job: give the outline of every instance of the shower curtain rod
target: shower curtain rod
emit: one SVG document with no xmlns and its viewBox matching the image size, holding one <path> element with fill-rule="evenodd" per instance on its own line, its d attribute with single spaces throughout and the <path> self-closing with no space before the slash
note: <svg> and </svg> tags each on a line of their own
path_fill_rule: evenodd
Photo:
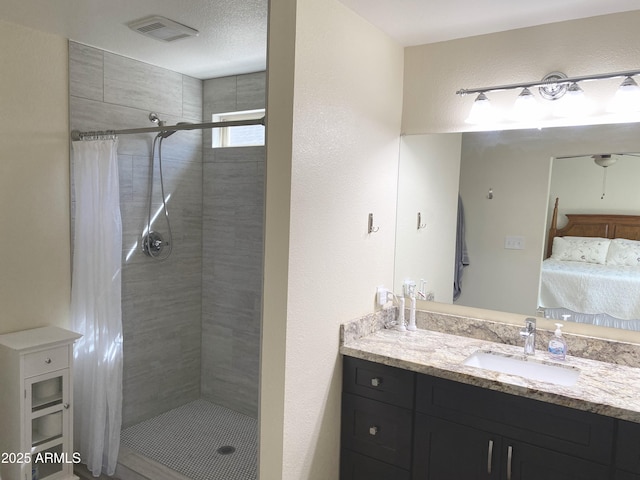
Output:
<svg viewBox="0 0 640 480">
<path fill-rule="evenodd" d="M 71 133 L 71 139 L 75 141 L 83 140 L 86 137 L 92 137 L 110 135 L 130 134 L 147 133 L 202 129 L 230 127 L 238 126 L 261 125 L 265 126 L 265 117 L 258 119 L 239 120 L 202 123 L 180 123 L 176 125 L 169 126 L 165 125 L 160 126 L 118 130 L 94 131 L 90 131 L 82 132 L 74 129 Z"/>
</svg>

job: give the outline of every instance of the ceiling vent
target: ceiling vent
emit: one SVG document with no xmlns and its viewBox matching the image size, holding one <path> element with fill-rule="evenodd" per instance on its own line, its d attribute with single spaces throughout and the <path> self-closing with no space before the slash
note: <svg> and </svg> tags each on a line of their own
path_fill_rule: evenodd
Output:
<svg viewBox="0 0 640 480">
<path fill-rule="evenodd" d="M 170 42 L 189 37 L 197 36 L 199 33 L 197 30 L 160 16 L 150 16 L 127 24 L 128 27 L 141 34 L 166 42 Z"/>
</svg>

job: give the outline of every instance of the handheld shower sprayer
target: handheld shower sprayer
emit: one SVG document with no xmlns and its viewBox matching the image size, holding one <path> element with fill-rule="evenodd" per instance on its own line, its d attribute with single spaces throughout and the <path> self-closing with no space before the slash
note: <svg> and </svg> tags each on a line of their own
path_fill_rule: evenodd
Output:
<svg viewBox="0 0 640 480">
<path fill-rule="evenodd" d="M 171 254 L 173 241 L 169 213 L 167 209 L 167 203 L 169 196 L 165 196 L 162 159 L 162 140 L 176 132 L 176 130 L 161 130 L 153 140 L 151 151 L 151 165 L 149 177 L 148 215 L 146 228 L 142 235 L 142 250 L 148 256 L 157 260 L 166 260 Z M 151 213 L 154 181 L 154 170 L 156 143 L 158 144 L 158 165 L 162 204 L 161 208 L 152 219 Z M 164 211 L 169 238 L 166 242 L 160 233 L 151 230 L 152 225 L 160 211 Z M 164 127 L 165 122 L 160 120 L 157 114 L 151 112 L 148 119 L 160 127 Z M 167 251 L 163 252 L 165 247 L 169 247 Z"/>
</svg>

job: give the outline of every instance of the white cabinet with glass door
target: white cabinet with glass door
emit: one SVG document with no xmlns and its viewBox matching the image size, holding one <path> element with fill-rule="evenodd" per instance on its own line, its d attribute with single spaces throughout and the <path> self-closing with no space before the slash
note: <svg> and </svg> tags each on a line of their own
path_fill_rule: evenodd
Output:
<svg viewBox="0 0 640 480">
<path fill-rule="evenodd" d="M 43 327 L 7 334 L 0 336 L 0 411 L 5 416 L 0 433 L 0 470 L 2 478 L 26 480 L 53 480 L 74 479 L 73 466 L 79 459 L 73 451 L 72 374 L 73 344 L 81 335 L 56 327 Z"/>
</svg>

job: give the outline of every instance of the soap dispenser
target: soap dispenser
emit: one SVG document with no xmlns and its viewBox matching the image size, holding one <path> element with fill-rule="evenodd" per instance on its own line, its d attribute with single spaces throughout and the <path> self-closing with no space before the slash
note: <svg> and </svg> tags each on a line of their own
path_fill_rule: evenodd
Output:
<svg viewBox="0 0 640 480">
<path fill-rule="evenodd" d="M 562 324 L 557 323 L 555 333 L 549 343 L 548 348 L 549 354 L 552 359 L 559 360 L 565 360 L 567 352 L 567 345 L 562 335 Z"/>
</svg>

